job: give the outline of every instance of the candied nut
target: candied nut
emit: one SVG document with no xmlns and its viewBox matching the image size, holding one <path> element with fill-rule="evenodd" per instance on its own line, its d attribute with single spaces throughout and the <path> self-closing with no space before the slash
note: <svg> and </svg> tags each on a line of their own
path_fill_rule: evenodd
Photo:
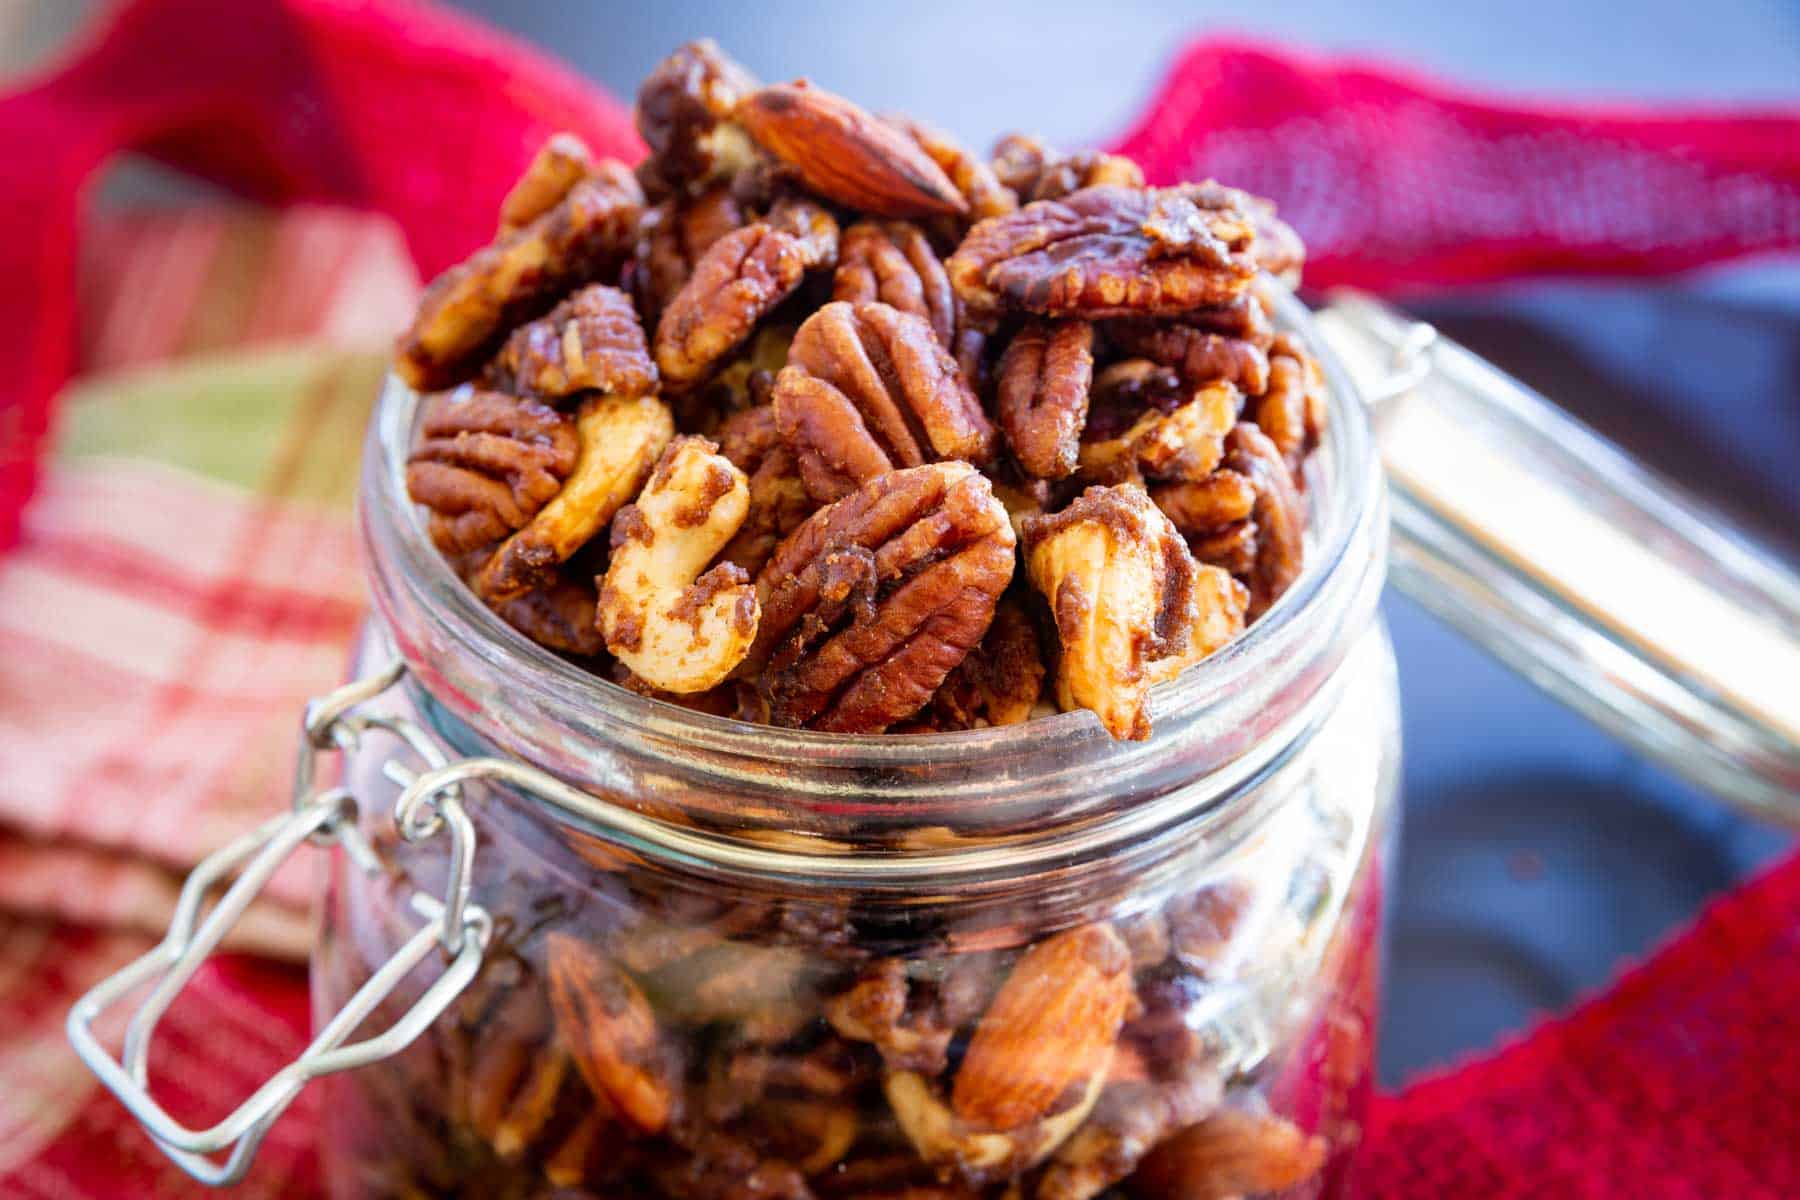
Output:
<svg viewBox="0 0 1800 1200">
<path fill-rule="evenodd" d="M 1090 1113 L 1102 1089 L 1104 1073 L 1092 1076 L 1081 1091 L 1062 1098 L 1067 1105 L 1040 1118 L 1003 1131 L 972 1127 L 957 1117 L 921 1074 L 903 1071 L 889 1074 L 884 1081 L 884 1091 L 897 1123 L 922 1158 L 933 1165 L 952 1170 L 971 1186 L 979 1187 L 990 1181 L 1015 1176 L 1040 1163 L 1080 1126 Z"/>
<path fill-rule="evenodd" d="M 1200 1120 L 1216 1109 L 1223 1092 L 1223 1079 L 1216 1069 L 1191 1070 L 1186 1078 L 1160 1082 L 1137 1080 L 1108 1083 L 1088 1120 L 1056 1152 L 1034 1191 L 1034 1200 L 1089 1200 L 1131 1173 L 1146 1154 L 1171 1133 Z"/>
<path fill-rule="evenodd" d="M 1256 490 L 1249 479 L 1227 468 L 1220 468 L 1201 480 L 1160 485 L 1149 490 L 1151 498 L 1182 534 L 1193 537 L 1215 534 L 1251 517 L 1256 499 Z"/>
<path fill-rule="evenodd" d="M 494 543 L 532 519 L 558 492 L 576 464 L 579 444 L 575 424 L 544 404 L 480 390 L 460 389 L 428 398 L 419 441 L 408 460 L 405 480 L 410 497 L 430 510 L 429 531 L 434 544 L 448 556 L 466 553 Z"/>
<path fill-rule="evenodd" d="M 1107 336 L 1122 351 L 1172 368 L 1189 387 L 1199 387 L 1217 381 L 1230 382 L 1247 395 L 1259 395 L 1268 387 L 1270 367 L 1266 353 L 1250 341 L 1204 330 L 1189 324 L 1127 320 L 1108 323 Z"/>
<path fill-rule="evenodd" d="M 1205 479 L 1217 467 L 1224 452 L 1224 439 L 1236 423 L 1242 398 L 1230 383 L 1216 382 L 1198 389 L 1187 402 L 1167 413 L 1151 409 L 1119 437 L 1082 445 L 1079 464 L 1085 477 L 1107 483 L 1135 480 L 1140 477 L 1191 482 Z"/>
<path fill-rule="evenodd" d="M 1029 718 L 1042 693 L 1046 672 L 1035 626 L 1028 612 L 1015 596 L 1008 595 L 997 605 L 994 620 L 978 648 L 953 669 L 935 694 L 923 717 L 935 729 L 960 729 L 1021 723 Z"/>
<path fill-rule="evenodd" d="M 640 224 L 635 256 L 637 299 L 651 326 L 692 274 L 695 264 L 717 240 L 747 223 L 744 211 L 727 186 L 720 185 L 695 195 L 674 198 L 645 211 Z"/>
<path fill-rule="evenodd" d="M 546 311 L 573 287 L 614 272 L 632 246 L 643 198 L 633 183 L 609 176 L 584 178 L 551 210 L 442 273 L 425 289 L 412 326 L 398 341 L 394 368 L 406 383 L 419 391 L 449 386 L 471 376 L 507 330 Z"/>
<path fill-rule="evenodd" d="M 1278 217 L 1274 203 L 1262 197 L 1247 196 L 1247 209 L 1256 232 L 1254 256 L 1259 267 L 1291 288 L 1299 288 L 1305 254 L 1304 245 L 1295 230 Z"/>
<path fill-rule="evenodd" d="M 747 339 L 759 322 L 799 285 L 807 268 L 808 252 L 799 239 L 760 221 L 725 234 L 708 248 L 658 321 L 654 344 L 655 359 L 667 387 L 678 389 L 695 385 L 705 379 L 728 354 Z"/>
<path fill-rule="evenodd" d="M 655 67 L 639 88 L 633 109 L 637 128 L 651 152 L 638 171 L 645 186 L 657 194 L 700 187 L 730 177 L 754 162 L 758 154 L 744 131 L 731 118 L 742 99 L 755 91 L 759 83 L 746 69 L 723 53 L 709 38 L 685 44 Z"/>
<path fill-rule="evenodd" d="M 895 468 L 919 466 L 935 459 L 961 459 L 983 464 L 993 458 L 995 433 L 956 366 L 924 321 L 879 302 L 854 304 L 838 301 L 825 305 L 801 326 L 790 348 L 788 362 L 776 379 L 774 407 L 781 434 L 795 453 L 809 490 L 823 503 L 839 499 L 863 483 Z"/>
<path fill-rule="evenodd" d="M 793 196 L 783 196 L 773 204 L 764 219 L 770 227 L 795 239 L 805 271 L 825 270 L 835 266 L 838 258 L 840 233 L 837 221 L 825 208 L 808 200 Z"/>
<path fill-rule="evenodd" d="M 968 217 L 978 220 L 1015 211 L 1020 201 L 1012 190 L 1001 183 L 990 165 L 981 161 L 948 134 L 924 122 L 902 116 L 891 116 L 886 119 L 907 134 L 938 166 L 966 201 Z"/>
<path fill-rule="evenodd" d="M 1203 974 L 1218 967 L 1229 954 L 1256 897 L 1255 886 L 1245 877 L 1232 877 L 1209 883 L 1169 902 L 1164 913 L 1173 954 L 1187 969 Z"/>
<path fill-rule="evenodd" d="M 1324 1138 L 1309 1135 L 1288 1120 L 1240 1107 L 1227 1107 L 1163 1142 L 1145 1158 L 1128 1182 L 1128 1191 L 1137 1200 L 1229 1200 L 1249 1194 L 1279 1193 L 1304 1183 L 1323 1168 L 1328 1148 Z"/>
<path fill-rule="evenodd" d="M 837 204 L 881 216 L 896 217 L 965 213 L 969 205 L 940 167 L 907 135 L 845 99 L 803 81 L 764 87 L 745 99 L 734 115 L 761 147 L 794 170 L 809 190 Z"/>
<path fill-rule="evenodd" d="M 772 406 L 765 404 L 735 412 L 719 427 L 720 452 L 747 474 L 749 481 L 749 511 L 741 528 L 719 557 L 736 564 L 754 576 L 762 568 L 777 545 L 817 508 L 800 475 L 797 461 L 780 436 Z"/>
<path fill-rule="evenodd" d="M 528 224 L 552 209 L 565 198 L 571 189 L 596 170 L 591 152 L 577 135 L 567 132 L 558 132 L 545 141 L 501 203 L 498 232 L 503 235 Z"/>
<path fill-rule="evenodd" d="M 631 978 L 585 943 L 569 934 L 551 933 L 546 936 L 549 988 L 558 1037 L 591 1089 L 640 1132 L 657 1133 L 668 1124 L 675 1105 L 675 1075 L 659 1037 L 655 1017 L 644 994 Z"/>
<path fill-rule="evenodd" d="M 583 658 L 600 655 L 606 649 L 595 621 L 597 593 L 592 584 L 559 573 L 544 583 L 520 595 L 494 604 L 494 611 L 511 626 L 541 645 L 556 652 Z"/>
<path fill-rule="evenodd" d="M 952 1100 L 953 1114 L 970 1128 L 981 1130 L 1010 1130 L 1053 1114 L 1057 1103 L 1104 1078 L 1122 1022 L 1134 999 L 1128 947 L 1109 924 L 1099 923 L 1066 930 L 1032 946 L 1018 962 L 978 1023 L 955 1079 Z"/>
<path fill-rule="evenodd" d="M 1020 329 L 1002 355 L 998 371 L 998 407 L 1001 424 L 1018 463 L 1029 473 L 1042 479 L 1060 479 L 1072 473 L 1077 465 L 1082 431 L 1086 423 L 1093 372 L 1093 326 L 1082 320 L 1033 320 Z"/>
<path fill-rule="evenodd" d="M 1280 452 L 1297 487 L 1301 485 L 1303 464 L 1307 456 L 1318 444 L 1326 418 L 1324 380 L 1316 361 L 1289 335 L 1282 334 L 1271 355 L 1268 387 L 1255 404 L 1252 419 Z"/>
<path fill-rule="evenodd" d="M 822 1010 L 825 1020 L 844 1038 L 874 1046 L 887 1069 L 937 1076 L 947 1067 L 949 1046 L 956 1029 L 979 1012 L 991 987 L 990 956 L 972 954 L 960 956 L 940 978 L 913 977 L 906 962 L 893 958 L 880 959 L 863 968 L 850 988 L 825 1000 Z"/>
<path fill-rule="evenodd" d="M 500 546 L 476 576 L 473 589 L 492 605 L 519 596 L 533 588 L 595 536 L 636 493 L 674 432 L 669 409 L 656 397 L 591 394 L 582 401 L 575 420 L 580 449 L 573 469 L 555 496 Z"/>
<path fill-rule="evenodd" d="M 833 281 L 833 299 L 852 302 L 878 301 L 927 321 L 942 347 L 954 353 L 958 323 L 958 303 L 942 263 L 919 227 L 902 221 L 858 222 L 845 231 L 839 261 Z"/>
<path fill-rule="evenodd" d="M 1056 316 L 1176 315 L 1199 306 L 1228 302 L 1246 289 L 1256 273 L 1250 251 L 1254 235 L 1238 191 L 1207 182 L 1157 190 L 1109 186 L 1088 188 L 1058 200 L 1036 201 L 1011 214 L 977 223 L 946 265 L 954 287 L 965 302 L 983 311 L 1005 308 Z"/>
<path fill-rule="evenodd" d="M 1252 620 L 1276 601 L 1299 575 L 1304 559 L 1305 506 L 1284 461 L 1273 442 L 1253 424 L 1239 423 L 1226 438 L 1225 466 L 1249 479 L 1257 494 L 1252 517 L 1255 527 L 1255 558 L 1246 580 L 1250 593 L 1249 615 Z"/>
<path fill-rule="evenodd" d="M 1026 522 L 1027 564 L 1031 580 L 1051 605 L 1061 649 L 1057 672 L 1057 698 L 1063 709 L 1090 708 L 1113 737 L 1142 740 L 1150 735 L 1146 705 L 1148 688 L 1177 674 L 1243 632 L 1246 601 L 1241 588 L 1224 571 L 1196 564 L 1178 533 L 1137 484 L 1090 488 L 1063 511 Z"/>
<path fill-rule="evenodd" d="M 677 693 L 703 692 L 721 683 L 747 652 L 758 630 L 758 598 L 746 572 L 729 562 L 706 568 L 743 525 L 749 502 L 747 478 L 706 439 L 685 435 L 671 442 L 636 502 L 620 510 L 614 522 L 612 557 L 599 598 L 599 622 L 609 650 L 637 676 L 660 690 Z"/>
<path fill-rule="evenodd" d="M 996 602 L 1012 576 L 1016 540 L 1006 512 L 983 475 L 964 462 L 948 462 L 889 472 L 814 514 L 779 546 L 757 579 L 764 619 L 749 661 L 764 667 L 763 686 L 775 723 L 841 732 L 877 732 L 917 711 L 989 628 Z"/>
<path fill-rule="evenodd" d="M 578 291 L 542 317 L 517 328 L 507 340 L 489 372 L 495 385 L 518 393 L 560 398 L 581 390 L 597 390 L 620 396 L 638 396 L 657 390 L 657 373 L 648 353 L 643 330 L 630 299 L 620 290 L 596 283 Z"/>
<path fill-rule="evenodd" d="M 1021 203 L 1058 198 L 1087 187 L 1105 186 L 1143 187 L 1143 171 L 1128 157 L 1088 150 L 1066 156 L 1032 135 L 1012 134 L 1001 139 L 992 152 L 992 169 L 1001 184 L 1014 192 Z"/>
</svg>

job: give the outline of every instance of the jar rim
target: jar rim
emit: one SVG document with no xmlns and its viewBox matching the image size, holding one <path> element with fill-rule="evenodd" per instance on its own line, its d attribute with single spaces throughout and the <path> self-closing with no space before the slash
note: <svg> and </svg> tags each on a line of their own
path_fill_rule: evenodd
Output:
<svg viewBox="0 0 1800 1200">
<path fill-rule="evenodd" d="M 1290 589 L 1234 642 L 1151 692 L 1153 735 L 1145 742 L 1111 742 L 1091 712 L 1080 710 L 995 728 L 900 735 L 836 734 L 771 727 L 694 711 L 630 691 L 558 656 L 509 627 L 463 584 L 430 541 L 421 511 L 407 496 L 404 477 L 420 398 L 390 375 L 372 422 L 359 507 L 370 586 L 389 638 L 427 694 L 486 743 L 547 769 L 606 792 L 621 766 L 579 743 L 642 736 L 679 748 L 663 752 L 705 762 L 736 781 L 731 762 L 781 763 L 790 769 L 795 806 L 816 808 L 792 822 L 800 832 L 839 834 L 861 822 L 885 827 L 1016 828 L 1022 810 L 1002 804 L 965 822 L 951 795 L 907 788 L 913 774 L 936 780 L 955 770 L 1010 780 L 1028 764 L 1066 757 L 1072 744 L 1091 746 L 1094 759 L 1070 785 L 1092 791 L 1096 771 L 1113 789 L 1178 752 L 1194 779 L 1233 763 L 1239 787 L 1245 775 L 1243 746 L 1259 738 L 1300 736 L 1298 716 L 1342 659 L 1348 641 L 1367 624 L 1385 566 L 1386 498 L 1362 396 L 1297 298 L 1281 284 L 1263 280 L 1278 326 L 1302 334 L 1325 374 L 1331 415 L 1305 493 L 1311 507 L 1307 564 Z M 1206 718 L 1236 705 L 1231 724 L 1242 744 L 1210 757 L 1197 747 L 1220 728 Z M 1292 694 L 1284 712 L 1269 717 L 1242 704 L 1246 695 L 1271 693 L 1278 683 Z M 803 777 L 814 771 L 832 774 L 832 780 L 809 790 Z M 509 699 L 501 707 L 482 704 L 482 692 Z M 1271 744 L 1260 757 L 1272 762 L 1283 748 Z M 1060 822 L 1074 811 L 1066 805 L 1048 818 Z"/>
</svg>

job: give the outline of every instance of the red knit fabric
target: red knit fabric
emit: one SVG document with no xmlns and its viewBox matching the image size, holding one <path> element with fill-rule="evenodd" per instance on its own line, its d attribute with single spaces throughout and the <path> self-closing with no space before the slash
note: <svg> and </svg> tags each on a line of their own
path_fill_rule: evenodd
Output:
<svg viewBox="0 0 1800 1200">
<path fill-rule="evenodd" d="M 631 155 L 637 146 L 622 108 L 537 54 L 422 4 L 371 0 L 143 0 L 116 11 L 63 67 L 1 102 L 0 335 L 9 365 L 0 410 L 0 549 L 12 542 L 53 408 L 74 361 L 76 212 L 83 188 L 107 156 L 130 147 L 269 203 L 321 200 L 384 212 L 399 222 L 422 269 L 431 274 L 489 236 L 498 199 L 534 146 L 552 129 L 574 128 L 602 152 Z M 1471 98 L 1381 69 L 1213 42 L 1184 53 L 1144 118 L 1120 143 L 1158 179 L 1209 173 L 1275 197 L 1315 250 L 1309 280 L 1388 289 L 1473 282 L 1528 272 L 1657 272 L 1800 244 L 1800 115 L 1530 109 Z M 1359 1172 L 1361 1194 L 1386 1197 L 1791 1197 L 1800 1189 L 1800 859 L 1716 905 L 1693 930 L 1601 997 L 1504 1051 L 1378 1102 Z M 186 1067 L 166 1101 L 178 1115 L 219 1114 L 303 1044 L 305 985 L 290 971 L 228 958 L 202 973 L 164 1024 L 165 1049 Z M 35 1159 L 5 1172 L 8 1195 L 136 1196 L 184 1191 L 114 1103 L 101 1097 Z M 263 1149 L 262 1195 L 313 1194 L 312 1099 L 303 1099 Z M 90 982 L 50 972 L 35 1008 L 64 1006 Z M 208 1020 L 209 1006 L 237 1008 L 248 995 L 268 1017 L 247 1029 Z M 69 962 L 105 935 L 61 930 Z"/>
</svg>

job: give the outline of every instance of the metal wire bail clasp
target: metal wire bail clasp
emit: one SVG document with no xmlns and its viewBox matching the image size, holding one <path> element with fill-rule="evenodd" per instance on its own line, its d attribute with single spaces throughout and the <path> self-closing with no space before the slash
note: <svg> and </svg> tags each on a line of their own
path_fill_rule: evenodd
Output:
<svg viewBox="0 0 1800 1200">
<path fill-rule="evenodd" d="M 409 746 L 434 774 L 449 764 L 437 747 L 407 717 L 358 710 L 398 681 L 405 669 L 399 661 L 309 703 L 303 725 L 292 812 L 273 819 L 204 859 L 185 881 L 167 934 L 156 947 L 82 996 L 69 1013 L 66 1032 L 79 1057 L 121 1101 L 171 1159 L 201 1183 L 218 1186 L 240 1181 L 272 1124 L 312 1079 L 389 1058 L 415 1040 L 475 978 L 493 926 L 488 913 L 467 901 L 475 834 L 456 790 L 434 792 L 431 817 L 402 827 L 402 837 L 419 842 L 447 830 L 452 842 L 450 878 L 444 900 L 415 892 L 408 901 L 424 923 L 317 1032 L 300 1056 L 274 1075 L 228 1116 L 208 1129 L 192 1129 L 175 1120 L 153 1099 L 146 1079 L 150 1040 L 167 1009 L 281 865 L 304 843 L 339 844 L 361 869 L 380 872 L 383 864 L 356 822 L 356 800 L 346 788 L 317 788 L 317 758 L 323 750 L 352 748 L 369 729 L 385 730 Z M 414 969 L 441 946 L 448 963 L 407 1012 L 384 1031 L 353 1043 L 346 1040 Z M 147 984 L 150 990 L 129 1018 L 121 1055 L 115 1059 L 100 1042 L 94 1025 L 108 1008 Z M 235 873 L 236 877 L 204 918 L 201 912 L 208 892 Z"/>
</svg>

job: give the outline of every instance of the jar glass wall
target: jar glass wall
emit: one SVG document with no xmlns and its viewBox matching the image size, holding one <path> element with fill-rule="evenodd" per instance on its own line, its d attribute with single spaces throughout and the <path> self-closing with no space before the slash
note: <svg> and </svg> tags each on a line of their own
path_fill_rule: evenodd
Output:
<svg viewBox="0 0 1800 1200">
<path fill-rule="evenodd" d="M 336 1196 L 913 1196 L 1042 1198 L 1339 1195 L 1370 1087 L 1382 888 L 1399 757 L 1393 657 L 1374 615 L 1386 548 L 1385 501 L 1353 390 L 1327 357 L 1338 413 L 1310 475 L 1310 569 L 1246 636 L 1155 696 L 1150 741 L 1114 743 L 1086 712 L 963 733 L 857 738 L 751 727 L 661 704 L 598 681 L 514 634 L 470 597 L 433 553 L 399 481 L 417 400 L 396 387 L 382 401 L 366 463 L 362 514 L 377 610 L 363 658 L 399 655 L 410 668 L 400 703 L 451 755 L 494 755 L 527 762 L 573 786 L 553 800 L 483 782 L 462 785 L 477 832 L 472 897 L 495 921 L 480 976 L 443 1017 L 399 1057 L 329 1079 L 325 1156 Z M 319 1015 L 331 1014 L 417 927 L 401 900 L 415 888 L 441 893 L 448 865 L 439 846 L 403 842 L 385 805 L 415 762 L 398 746 L 373 738 L 349 757 L 364 832 L 392 869 L 370 875 L 338 857 L 313 982 Z M 428 980 L 394 994 L 376 1020 L 404 1011 Z"/>
</svg>

